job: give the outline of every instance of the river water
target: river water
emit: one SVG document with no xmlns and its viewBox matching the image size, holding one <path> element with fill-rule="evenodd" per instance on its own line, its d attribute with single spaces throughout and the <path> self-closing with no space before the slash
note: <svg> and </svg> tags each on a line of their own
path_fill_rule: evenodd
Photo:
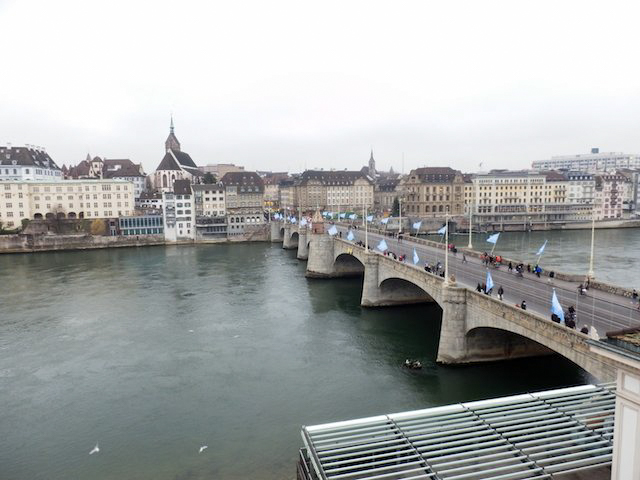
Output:
<svg viewBox="0 0 640 480">
<path fill-rule="evenodd" d="M 539 261 L 543 268 L 570 273 L 586 275 L 589 269 L 591 238 L 591 230 L 568 230 L 559 231 L 501 232 L 494 253 L 534 264 L 538 258 L 536 254 L 547 239 L 547 244 Z M 596 279 L 630 288 L 640 288 L 640 229 L 636 228 L 626 229 L 604 229 L 595 231 L 594 251 L 594 271 Z M 485 241 L 490 234 L 473 234 L 473 249 L 490 252 L 493 245 Z M 466 248 L 468 242 L 468 234 L 457 234 L 451 236 L 450 242 Z M 428 238 L 438 241 L 441 237 L 432 235 Z"/>
<path fill-rule="evenodd" d="M 131 479 L 294 479 L 301 426 L 589 382 L 588 375 L 559 356 L 466 367 L 442 367 L 435 364 L 441 313 L 436 305 L 367 310 L 359 308 L 360 279 L 312 280 L 304 278 L 305 263 L 295 260 L 295 253 L 267 244 L 184 246 L 0 256 L 0 478 L 4 480 Z M 420 358 L 426 366 L 422 371 L 407 371 L 400 367 L 405 358 Z M 98 441 L 100 453 L 88 455 Z"/>
</svg>

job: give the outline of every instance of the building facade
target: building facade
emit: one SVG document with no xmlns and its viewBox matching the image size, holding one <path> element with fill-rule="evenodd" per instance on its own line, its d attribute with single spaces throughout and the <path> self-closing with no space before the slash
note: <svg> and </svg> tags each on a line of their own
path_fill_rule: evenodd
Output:
<svg viewBox="0 0 640 480">
<path fill-rule="evenodd" d="M 379 213 L 388 213 L 392 211 L 393 205 L 399 194 L 397 190 L 401 179 L 383 179 L 376 182 L 374 189 L 374 210 Z"/>
<path fill-rule="evenodd" d="M 110 218 L 114 217 L 132 215 L 134 211 L 133 183 L 119 180 L 67 180 L 65 181 L 35 182 L 3 182 L 0 186 L 0 220 L 8 227 L 17 227 L 23 219 L 67 218 L 71 219 L 82 218 Z"/>
<path fill-rule="evenodd" d="M 294 210 L 311 211 L 320 210 L 343 211 L 361 211 L 365 208 L 372 212 L 374 205 L 374 185 L 373 180 L 361 171 L 341 171 L 307 170 L 300 175 L 293 183 L 293 192 L 290 192 L 288 201 L 283 203 L 285 207 Z"/>
<path fill-rule="evenodd" d="M 187 241 L 194 240 L 196 236 L 195 219 L 195 208 L 192 190 L 188 180 L 176 180 L 173 185 L 173 191 L 169 192 L 165 191 L 162 192 L 163 202 L 163 219 L 165 240 L 170 242 Z"/>
<path fill-rule="evenodd" d="M 22 147 L 13 147 L 9 144 L 5 146 L 0 146 L 0 182 L 7 181 L 60 181 L 64 177 L 62 171 L 49 156 L 44 149 L 30 145 Z"/>
<path fill-rule="evenodd" d="M 411 171 L 408 176 L 401 181 L 398 187 L 403 198 L 403 211 L 408 216 L 420 218 L 439 217 L 446 215 L 464 215 L 464 179 L 462 173 L 449 167 L 423 167 Z"/>
<path fill-rule="evenodd" d="M 163 217 L 159 215 L 146 215 L 142 216 L 126 216 L 118 218 L 118 229 L 117 234 L 125 236 L 154 235 L 164 235 Z"/>
<path fill-rule="evenodd" d="M 573 155 L 555 156 L 548 160 L 540 160 L 532 162 L 532 168 L 542 170 L 565 170 L 587 172 L 595 173 L 604 171 L 611 172 L 621 168 L 632 169 L 640 169 L 640 155 L 636 154 L 627 154 L 620 152 L 606 152 L 600 153 L 598 148 L 593 148 L 590 153 Z"/>
<path fill-rule="evenodd" d="M 226 210 L 229 236 L 240 235 L 253 231 L 264 226 L 265 221 L 263 205 L 264 185 L 261 177 L 255 172 L 241 171 L 243 172 L 229 172 L 222 177 L 221 182 L 224 186 L 225 194 Z"/>
</svg>

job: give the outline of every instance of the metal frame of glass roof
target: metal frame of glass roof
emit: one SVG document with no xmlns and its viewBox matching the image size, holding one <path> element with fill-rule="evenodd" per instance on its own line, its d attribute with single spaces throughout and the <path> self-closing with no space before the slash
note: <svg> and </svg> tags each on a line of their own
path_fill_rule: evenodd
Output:
<svg viewBox="0 0 640 480">
<path fill-rule="evenodd" d="M 306 448 L 305 457 L 309 460 L 311 477 L 326 480 L 391 480 L 436 479 L 459 480 L 505 480 L 553 478 L 557 474 L 563 474 L 611 465 L 615 403 L 615 384 L 581 386 L 452 405 L 314 426 L 303 427 L 301 434 Z"/>
</svg>

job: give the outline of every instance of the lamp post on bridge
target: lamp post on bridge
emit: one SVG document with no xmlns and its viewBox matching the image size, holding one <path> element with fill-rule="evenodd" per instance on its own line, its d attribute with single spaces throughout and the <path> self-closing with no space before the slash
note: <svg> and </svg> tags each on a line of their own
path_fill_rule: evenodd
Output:
<svg viewBox="0 0 640 480">
<path fill-rule="evenodd" d="M 448 240 L 449 234 L 449 206 L 447 205 L 446 217 L 445 226 L 445 244 L 446 242 L 445 249 L 445 279 L 444 284 L 449 286 L 450 282 L 449 277 L 448 260 L 448 256 L 449 244 Z"/>
</svg>

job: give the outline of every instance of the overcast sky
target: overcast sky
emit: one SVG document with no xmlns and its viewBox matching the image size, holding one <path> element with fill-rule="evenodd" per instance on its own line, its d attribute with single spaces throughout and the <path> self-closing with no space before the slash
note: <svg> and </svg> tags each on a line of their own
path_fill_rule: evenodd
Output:
<svg viewBox="0 0 640 480">
<path fill-rule="evenodd" d="M 59 165 L 80 162 L 87 154 L 141 161 L 148 173 L 154 170 L 162 157 L 172 111 L 178 139 L 197 164 L 231 162 L 253 169 L 299 171 L 305 168 L 359 168 L 366 163 L 372 146 L 378 169 L 401 169 L 404 152 L 404 172 L 419 166 L 449 166 L 466 171 L 491 168 L 519 168 L 552 155 L 582 153 L 597 145 L 603 151 L 640 152 L 640 42 L 638 38 L 639 2 L 539 1 L 321 1 L 134 1 L 0 0 L 0 62 L 0 143 L 43 145 Z"/>
</svg>

